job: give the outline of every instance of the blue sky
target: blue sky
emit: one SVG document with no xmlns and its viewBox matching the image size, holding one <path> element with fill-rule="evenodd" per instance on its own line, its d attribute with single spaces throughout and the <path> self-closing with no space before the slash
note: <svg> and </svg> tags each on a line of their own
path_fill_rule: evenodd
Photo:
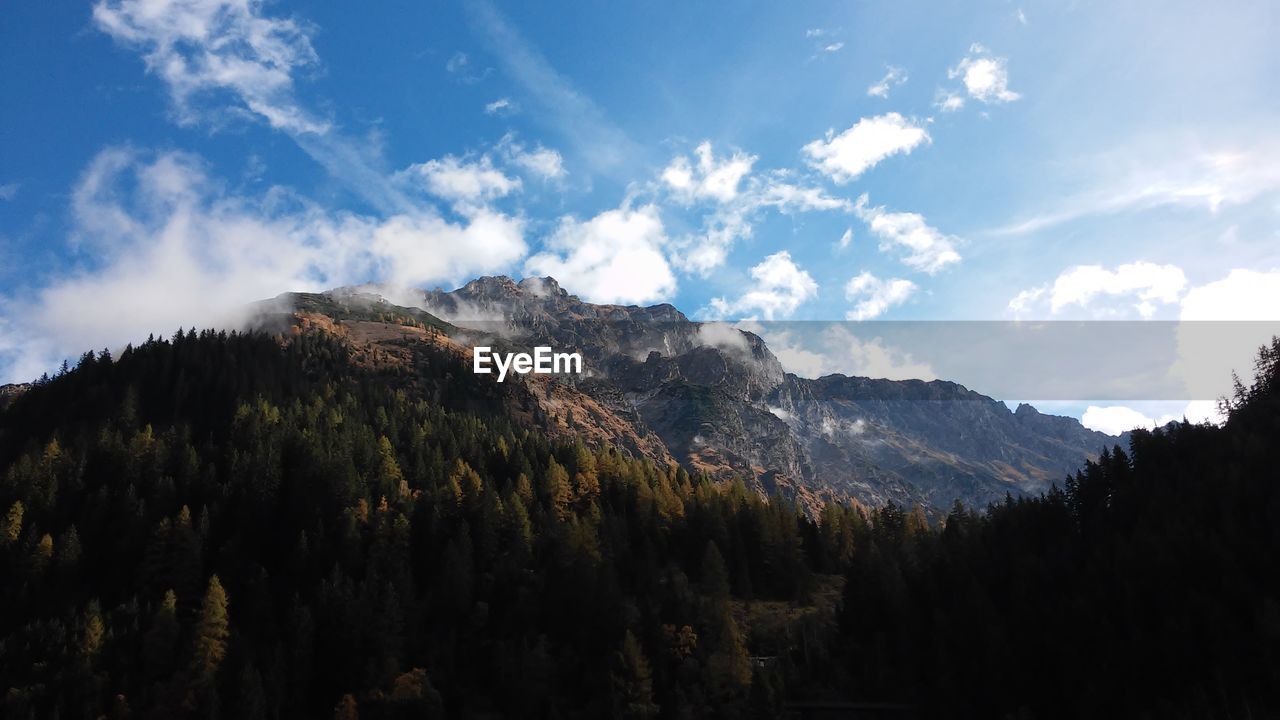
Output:
<svg viewBox="0 0 1280 720">
<path fill-rule="evenodd" d="M 103 0 L 86 5 L 23 3 L 7 8 L 0 38 L 0 296 L 0 379 L 23 380 L 89 347 L 111 347 L 180 325 L 230 323 L 245 302 L 287 291 L 367 282 L 447 288 L 480 274 L 552 275 L 587 300 L 632 303 L 671 302 L 693 317 L 738 319 L 1280 319 L 1280 54 L 1274 50 L 1280 11 L 1269 2 L 1028 2 L 594 3 L 384 2 L 360 7 L 223 0 Z"/>
</svg>

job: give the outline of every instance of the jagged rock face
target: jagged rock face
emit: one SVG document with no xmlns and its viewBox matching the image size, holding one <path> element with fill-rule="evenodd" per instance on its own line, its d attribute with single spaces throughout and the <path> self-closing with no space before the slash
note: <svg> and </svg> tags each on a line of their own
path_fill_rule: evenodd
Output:
<svg viewBox="0 0 1280 720">
<path fill-rule="evenodd" d="M 809 380 L 787 373 L 759 336 L 721 324 L 692 322 L 670 304 L 647 307 L 589 304 L 566 292 L 551 278 L 484 277 L 452 291 L 423 291 L 419 308 L 446 321 L 460 346 L 489 335 L 515 347 L 542 345 L 583 353 L 586 377 L 557 380 L 563 400 L 592 404 L 602 438 L 624 437 L 632 450 L 663 460 L 672 459 L 721 479 L 741 477 L 757 489 L 784 493 L 815 513 L 824 499 L 854 499 L 873 506 L 891 502 L 945 509 L 957 500 L 980 507 L 1012 495 L 1044 491 L 1117 439 L 1085 429 L 1075 419 L 1044 415 L 1025 404 L 1012 413 L 1003 403 L 950 382 L 898 381 L 834 375 Z M 351 303 L 352 293 L 329 293 L 332 302 Z"/>
</svg>

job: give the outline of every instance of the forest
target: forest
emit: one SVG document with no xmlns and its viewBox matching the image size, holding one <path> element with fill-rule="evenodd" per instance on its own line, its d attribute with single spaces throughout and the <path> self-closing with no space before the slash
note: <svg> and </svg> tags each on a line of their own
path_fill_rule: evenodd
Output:
<svg viewBox="0 0 1280 720">
<path fill-rule="evenodd" d="M 357 362 L 343 341 L 316 331 L 290 337 L 187 330 L 111 354 L 91 352 L 16 398 L 0 414 L 0 709 L 4 718 L 570 718 L 817 717 L 818 707 L 845 717 L 1138 718 L 1264 717 L 1280 712 L 1280 340 L 1260 350 L 1254 379 L 1237 385 L 1224 426 L 1172 425 L 1113 448 L 1041 497 L 1013 497 L 987 508 L 926 509 L 829 504 L 814 518 L 787 502 L 605 448 L 548 439 L 506 413 L 491 387 L 444 351 L 425 351 L 408 367 L 372 368 Z"/>
</svg>

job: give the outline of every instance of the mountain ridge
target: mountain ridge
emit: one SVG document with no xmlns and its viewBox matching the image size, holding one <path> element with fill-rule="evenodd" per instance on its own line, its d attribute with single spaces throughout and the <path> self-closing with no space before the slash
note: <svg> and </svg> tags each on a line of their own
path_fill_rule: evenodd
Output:
<svg viewBox="0 0 1280 720">
<path fill-rule="evenodd" d="M 1046 415 L 1025 404 L 1012 411 L 1003 403 L 950 380 L 895 380 L 834 374 L 808 379 L 786 371 L 761 336 L 725 324 L 692 321 L 670 303 L 647 306 L 588 303 L 567 292 L 555 279 L 485 276 L 451 290 L 416 290 L 387 301 L 375 287 L 342 288 L 319 294 L 286 294 L 264 304 L 286 314 L 330 316 L 363 344 L 395 345 L 401 338 L 381 337 L 367 325 L 377 319 L 390 326 L 399 318 L 431 329 L 463 355 L 479 341 L 514 347 L 542 345 L 583 353 L 587 371 L 582 377 L 526 377 L 515 382 L 522 406 L 537 405 L 551 432 L 577 432 L 596 442 L 613 442 L 663 463 L 672 461 L 722 480 L 741 478 L 761 493 L 779 492 L 815 513 L 826 500 L 947 508 L 956 501 L 981 506 L 1015 496 L 1038 493 L 1061 481 L 1105 448 L 1125 441 L 1084 428 L 1074 418 Z M 357 316 L 360 308 L 377 316 Z"/>
</svg>

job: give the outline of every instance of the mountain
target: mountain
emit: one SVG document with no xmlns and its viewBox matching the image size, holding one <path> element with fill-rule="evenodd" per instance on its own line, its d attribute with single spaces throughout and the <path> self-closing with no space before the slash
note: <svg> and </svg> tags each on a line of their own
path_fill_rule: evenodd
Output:
<svg viewBox="0 0 1280 720">
<path fill-rule="evenodd" d="M 741 478 L 760 493 L 780 493 L 814 513 L 828 500 L 946 509 L 958 500 L 975 507 L 1045 490 L 1118 439 L 1086 429 L 1073 419 L 1042 414 L 1026 404 L 1011 412 L 1003 403 L 947 381 L 900 381 L 833 375 L 811 380 L 787 372 L 760 336 L 719 323 L 694 322 L 668 303 L 646 307 L 592 304 L 568 293 L 552 278 L 481 277 L 453 291 L 416 291 L 392 305 L 370 288 L 342 289 L 319 295 L 284 295 L 264 305 L 276 328 L 281 321 L 337 332 L 382 358 L 404 353 L 423 333 L 404 331 L 405 323 L 433 327 L 433 340 L 464 354 L 477 343 L 524 349 L 541 345 L 584 355 L 585 375 L 508 379 L 513 401 L 520 408 L 539 408 L 538 417 L 552 436 L 574 432 L 590 442 L 610 442 L 660 462 L 674 461 L 719 479 Z M 384 319 L 358 313 L 381 312 Z"/>
<path fill-rule="evenodd" d="M 470 372 L 468 349 L 483 334 L 430 313 L 354 292 L 289 295 L 259 307 L 261 323 L 278 334 L 189 330 L 112 353 L 86 353 L 77 364 L 18 391 L 0 412 L 0 718 L 161 718 L 739 718 L 829 715 L 892 717 L 1276 717 L 1280 707 L 1280 579 L 1274 571 L 1280 511 L 1280 339 L 1260 352 L 1255 382 L 1238 386 L 1224 426 L 1176 424 L 1100 454 L 1048 493 L 1008 499 L 981 511 L 956 506 L 932 523 L 923 508 L 827 503 L 818 512 L 680 467 L 661 434 L 690 429 L 614 412 L 636 391 L 615 377 L 526 377 L 504 383 Z M 669 355 L 614 360 L 654 374 L 636 379 L 680 419 L 686 402 L 761 441 L 756 402 L 784 425 L 794 453 L 815 463 L 841 463 L 803 445 L 819 442 L 793 429 L 823 422 L 912 423 L 919 438 L 945 428 L 934 456 L 978 455 L 993 432 L 944 427 L 993 415 L 992 402 L 950 383 L 901 383 L 837 377 L 772 384 L 762 344 L 757 365 L 739 370 L 691 339 L 715 331 L 672 318 Z M 1051 449 L 1074 424 L 1021 407 L 1002 421 Z M 626 342 L 586 325 L 583 342 Z M 522 345 L 519 326 L 492 341 Z"/>
</svg>

